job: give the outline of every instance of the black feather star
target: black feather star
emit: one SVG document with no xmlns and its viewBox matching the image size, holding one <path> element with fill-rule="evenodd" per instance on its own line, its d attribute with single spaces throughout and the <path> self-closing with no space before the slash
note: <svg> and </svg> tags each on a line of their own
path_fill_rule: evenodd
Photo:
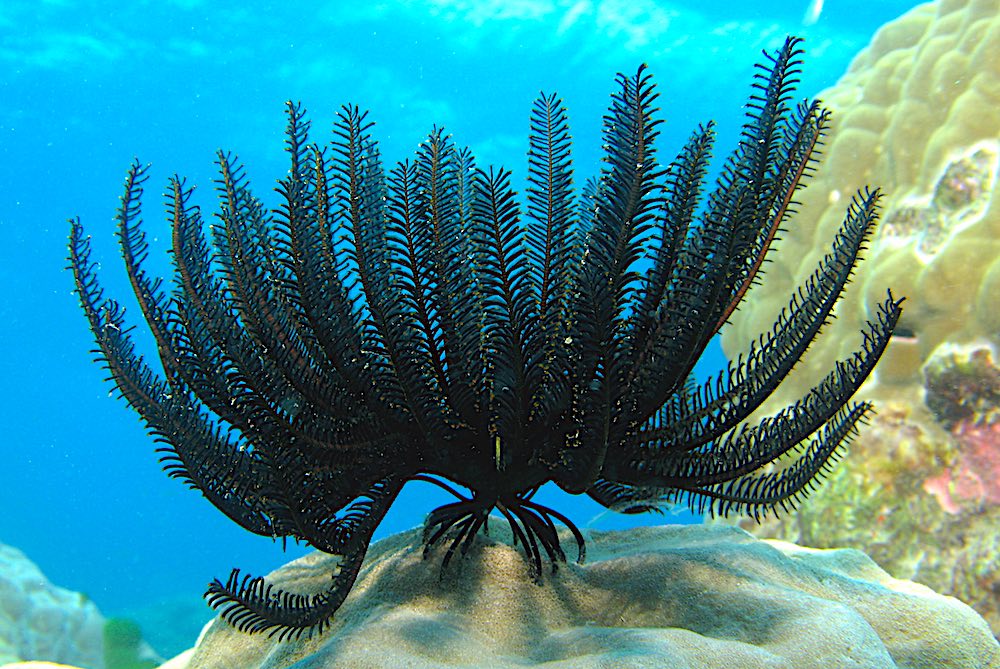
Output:
<svg viewBox="0 0 1000 669">
<path fill-rule="evenodd" d="M 286 147 L 292 166 L 277 187 L 282 206 L 271 212 L 252 194 L 243 169 L 229 153 L 218 154 L 220 211 L 207 227 L 183 180 L 171 179 L 166 203 L 172 224 L 172 287 L 144 271 L 147 247 L 139 219 L 145 167 L 132 165 L 116 222 L 128 276 L 157 346 L 163 376 L 136 353 L 120 304 L 102 295 L 81 224 L 71 223 L 70 260 L 80 301 L 96 340 L 96 354 L 118 390 L 159 443 L 165 472 L 199 491 L 235 522 L 255 534 L 299 540 L 342 559 L 326 593 L 289 593 L 234 570 L 228 581 L 211 583 L 206 598 L 235 628 L 289 638 L 324 630 L 354 583 L 374 530 L 406 481 L 433 482 L 457 498 L 427 516 L 424 551 L 442 546 L 444 563 L 465 554 L 493 511 L 507 521 L 537 580 L 545 557 L 555 566 L 565 560 L 555 524 L 569 527 L 584 558 L 584 537 L 567 517 L 532 500 L 547 481 L 622 513 L 653 511 L 666 504 L 686 503 L 698 512 L 759 514 L 776 507 L 788 509 L 813 487 L 873 407 L 848 400 L 874 368 L 900 316 L 900 301 L 889 295 L 863 333 L 861 347 L 799 401 L 755 425 L 743 422 L 779 385 L 830 316 L 876 223 L 879 192 L 857 194 L 825 258 L 791 298 L 772 330 L 712 382 L 696 386 L 690 379 L 695 363 L 756 281 L 772 242 L 789 217 L 795 192 L 812 168 L 830 116 L 817 102 L 791 102 L 801 62 L 799 40 L 790 37 L 755 74 L 746 125 L 712 192 L 703 194 L 714 137 L 712 124 L 696 130 L 675 159 L 664 167 L 656 155 L 658 94 L 644 66 L 633 76 L 620 75 L 604 125 L 605 161 L 598 178 L 574 193 L 567 115 L 560 98 L 542 95 L 531 110 L 526 198 L 518 200 L 508 170 L 476 167 L 473 156 L 435 129 L 411 159 L 385 171 L 366 113 L 347 105 L 338 114 L 330 147 L 310 144 L 303 110 L 289 103 Z"/>
</svg>

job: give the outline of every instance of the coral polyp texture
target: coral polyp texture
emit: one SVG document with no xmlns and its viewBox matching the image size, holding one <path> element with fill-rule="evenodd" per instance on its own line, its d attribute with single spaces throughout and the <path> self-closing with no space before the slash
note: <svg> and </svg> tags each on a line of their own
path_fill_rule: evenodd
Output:
<svg viewBox="0 0 1000 669">
<path fill-rule="evenodd" d="M 743 522 L 741 526 L 759 535 L 786 539 L 817 547 L 853 546 L 862 549 L 896 577 L 915 580 L 972 605 L 989 623 L 996 634 L 1000 635 L 1000 459 L 1000 423 L 997 419 L 997 392 L 1000 375 L 989 349 L 972 347 L 940 350 L 927 365 L 926 404 L 915 405 L 892 399 L 883 400 L 863 436 L 852 445 L 850 459 L 832 471 L 824 486 L 800 506 L 793 518 L 765 519 L 762 524 Z"/>
<path fill-rule="evenodd" d="M 791 37 L 757 69 L 741 137 L 712 190 L 705 183 L 714 140 L 712 124 L 697 129 L 674 160 L 662 164 L 656 152 L 658 93 L 646 68 L 619 77 L 604 124 L 605 162 L 598 178 L 575 194 L 567 114 L 557 96 L 538 97 L 530 121 L 527 197 L 519 202 L 509 170 L 476 167 L 473 155 L 436 129 L 412 159 L 385 170 L 366 112 L 346 105 L 335 120 L 333 145 L 324 149 L 309 141 L 309 124 L 299 106 L 289 103 L 286 146 L 292 165 L 277 189 L 282 204 L 271 212 L 251 192 L 245 171 L 230 154 L 219 153 L 221 211 L 208 233 L 182 179 L 171 180 L 166 202 L 172 223 L 173 289 L 147 272 L 147 243 L 140 219 L 145 167 L 132 166 L 117 219 L 121 250 L 137 302 L 155 340 L 162 374 L 139 356 L 120 303 L 103 295 L 80 222 L 71 225 L 70 260 L 81 305 L 97 342 L 96 358 L 160 444 L 165 471 L 196 489 L 241 527 L 267 537 L 292 537 L 340 558 L 336 570 L 320 592 L 288 591 L 238 571 L 209 585 L 208 600 L 237 629 L 293 637 L 327 629 L 359 573 L 372 534 L 407 481 L 436 483 L 457 499 L 432 511 L 425 522 L 424 556 L 439 550 L 442 567 L 468 552 L 494 512 L 508 525 L 534 579 L 566 560 L 556 523 L 568 527 L 582 562 L 585 539 L 567 516 L 532 499 L 549 482 L 624 514 L 682 502 L 703 513 L 761 515 L 774 508 L 789 509 L 814 488 L 872 410 L 871 403 L 849 401 L 877 363 L 901 314 L 900 301 L 884 290 L 848 355 L 830 365 L 808 390 L 776 415 L 751 426 L 743 422 L 775 390 L 827 323 L 876 225 L 879 191 L 863 189 L 843 205 L 842 224 L 828 234 L 828 250 L 798 287 L 789 289 L 769 335 L 746 343 L 748 351 L 707 384 L 693 382 L 697 360 L 756 282 L 773 242 L 790 221 L 790 204 L 814 164 L 830 116 L 817 102 L 792 99 L 803 52 Z"/>
<path fill-rule="evenodd" d="M 1000 399 L 997 365 L 1000 337 L 1000 14 L 996 0 L 948 0 L 922 5 L 883 27 L 834 88 L 819 94 L 835 113 L 824 169 L 800 198 L 802 214 L 819 219 L 817 227 L 791 227 L 784 238 L 788 252 L 775 257 L 776 268 L 759 298 L 743 307 L 723 336 L 724 349 L 732 355 L 780 308 L 782 291 L 805 275 L 811 262 L 823 253 L 823 238 L 835 225 L 840 201 L 860 183 L 876 182 L 885 187 L 882 224 L 872 241 L 869 259 L 854 278 L 862 290 L 849 292 L 837 309 L 837 319 L 761 412 L 780 407 L 811 375 L 842 355 L 843 337 L 867 316 L 867 301 L 887 283 L 907 296 L 908 307 L 877 371 L 858 394 L 879 404 L 881 412 L 847 464 L 833 473 L 831 483 L 804 504 L 795 520 L 769 520 L 754 532 L 820 546 L 852 545 L 865 550 L 896 576 L 915 579 L 973 604 L 1000 635 Z"/>
<path fill-rule="evenodd" d="M 909 300 L 906 313 L 869 390 L 872 397 L 919 388 L 922 367 L 941 343 L 1000 342 L 1000 209 L 998 170 L 1000 134 L 1000 17 L 995 0 L 948 0 L 922 5 L 881 28 L 836 85 L 818 95 L 835 113 L 823 168 L 799 198 L 802 213 L 819 221 L 816 226 L 791 226 L 783 236 L 784 249 L 765 288 L 732 319 L 733 326 L 722 335 L 726 352 L 735 357 L 746 340 L 764 329 L 783 306 L 783 295 L 809 273 L 839 221 L 842 204 L 861 185 L 877 182 L 884 190 L 883 223 L 872 241 L 869 258 L 855 280 L 862 288 L 846 295 L 829 330 L 833 336 L 820 339 L 786 386 L 770 399 L 776 408 L 797 390 L 797 375 L 804 380 L 844 353 L 848 344 L 843 337 L 867 319 L 872 299 L 890 285 Z"/>
</svg>

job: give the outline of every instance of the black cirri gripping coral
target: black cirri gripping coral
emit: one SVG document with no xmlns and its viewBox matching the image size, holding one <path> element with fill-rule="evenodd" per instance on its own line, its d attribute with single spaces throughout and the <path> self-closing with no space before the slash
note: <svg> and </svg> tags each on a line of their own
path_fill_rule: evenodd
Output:
<svg viewBox="0 0 1000 669">
<path fill-rule="evenodd" d="M 435 129 L 411 159 L 385 169 L 366 113 L 345 105 L 336 118 L 332 144 L 312 144 L 301 106 L 288 104 L 286 142 L 291 168 L 277 186 L 281 206 L 270 211 L 252 194 L 243 167 L 228 153 L 219 153 L 218 212 L 208 225 L 179 177 L 170 180 L 166 205 L 172 225 L 172 278 L 166 282 L 146 272 L 147 245 L 139 217 L 145 167 L 131 166 L 117 220 L 122 256 L 140 308 L 157 345 L 158 370 L 137 354 L 121 305 L 101 292 L 84 229 L 74 220 L 68 245 L 76 289 L 110 380 L 157 440 L 165 472 L 199 491 L 231 519 L 256 535 L 294 538 L 342 558 L 326 592 L 292 594 L 237 571 L 208 588 L 208 602 L 238 629 L 294 637 L 324 630 L 354 583 L 374 531 L 406 481 L 434 482 L 456 498 L 426 517 L 425 552 L 440 548 L 442 563 L 465 554 L 492 512 L 507 522 L 535 577 L 565 560 L 556 524 L 568 526 L 583 560 L 585 540 L 567 516 L 532 500 L 547 481 L 622 513 L 651 512 L 666 504 L 686 503 L 697 512 L 759 514 L 790 507 L 813 487 L 873 407 L 848 401 L 879 360 L 900 315 L 900 301 L 889 294 L 861 336 L 858 348 L 794 405 L 751 425 L 744 421 L 776 389 L 830 316 L 876 223 L 879 192 L 857 193 L 828 252 L 770 330 L 708 384 L 692 382 L 693 366 L 762 273 L 762 262 L 792 211 L 794 194 L 812 168 L 830 115 L 817 102 L 792 100 L 802 55 L 798 40 L 790 37 L 756 72 L 741 138 L 711 190 L 705 184 L 714 137 L 712 124 L 697 129 L 672 161 L 660 162 L 656 89 L 646 68 L 618 77 L 603 127 L 604 160 L 599 175 L 575 192 L 567 114 L 560 98 L 542 94 L 531 109 L 526 193 L 519 199 L 508 170 L 478 167 L 472 154 Z"/>
</svg>

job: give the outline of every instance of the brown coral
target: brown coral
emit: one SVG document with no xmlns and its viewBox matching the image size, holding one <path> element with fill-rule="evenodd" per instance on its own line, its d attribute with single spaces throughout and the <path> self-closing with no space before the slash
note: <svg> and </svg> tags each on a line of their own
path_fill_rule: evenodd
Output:
<svg viewBox="0 0 1000 669">
<path fill-rule="evenodd" d="M 969 350 L 942 350 L 931 359 L 925 368 L 925 402 L 937 421 L 950 430 L 964 423 L 977 424 L 1000 422 L 1000 370 L 994 361 L 992 349 L 976 347 Z"/>
<path fill-rule="evenodd" d="M 974 512 L 985 506 L 1000 505 L 1000 370 L 995 366 L 991 350 L 987 348 L 974 348 L 970 350 L 943 350 L 936 354 L 925 368 L 925 402 L 937 421 L 952 433 L 959 453 L 956 463 L 924 481 L 923 489 L 934 495 L 943 509 L 956 515 L 967 507 Z"/>
</svg>

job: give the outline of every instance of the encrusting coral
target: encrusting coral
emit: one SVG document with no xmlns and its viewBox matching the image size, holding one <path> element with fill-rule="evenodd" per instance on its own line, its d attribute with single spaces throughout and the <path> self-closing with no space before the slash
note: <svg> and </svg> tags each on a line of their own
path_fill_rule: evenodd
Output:
<svg viewBox="0 0 1000 669">
<path fill-rule="evenodd" d="M 925 399 L 928 408 L 942 426 L 950 433 L 956 446 L 956 455 L 940 473 L 924 482 L 924 489 L 937 497 L 939 503 L 946 512 L 957 514 L 971 502 L 974 509 L 986 509 L 1000 505 L 1000 371 L 994 363 L 992 351 L 986 347 L 967 350 L 940 351 L 925 367 L 926 386 Z"/>
</svg>

